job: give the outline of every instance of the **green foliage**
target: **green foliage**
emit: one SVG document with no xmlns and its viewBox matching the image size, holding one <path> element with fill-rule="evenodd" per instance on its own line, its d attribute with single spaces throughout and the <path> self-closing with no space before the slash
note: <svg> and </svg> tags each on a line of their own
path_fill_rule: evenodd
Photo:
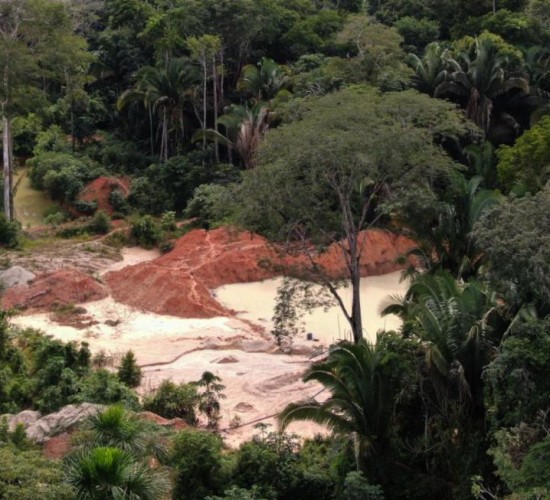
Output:
<svg viewBox="0 0 550 500">
<path fill-rule="evenodd" d="M 123 357 L 117 374 L 120 381 L 124 383 L 130 387 L 136 387 L 140 384 L 142 375 L 140 367 L 137 364 L 134 353 L 130 349 Z"/>
<path fill-rule="evenodd" d="M 115 189 L 110 193 L 109 198 L 109 202 L 115 212 L 125 215 L 129 213 L 130 209 L 129 204 L 126 198 L 123 193 L 119 189 Z"/>
<path fill-rule="evenodd" d="M 486 384 L 485 398 L 489 419 L 494 430 L 503 427 L 514 427 L 524 423 L 529 424 L 535 422 L 540 411 L 546 411 L 550 406 L 550 319 L 518 323 L 513 329 L 512 334 L 507 336 L 501 344 L 499 356 L 486 367 L 483 377 Z"/>
<path fill-rule="evenodd" d="M 47 129 L 37 134 L 36 145 L 33 150 L 34 156 L 39 156 L 42 154 L 50 152 L 57 153 L 70 153 L 70 143 L 60 127 L 56 125 L 52 125 Z"/>
<path fill-rule="evenodd" d="M 307 16 L 303 19 L 295 23 L 282 38 L 283 43 L 287 46 L 291 53 L 296 57 L 309 53 L 324 53 L 329 51 L 333 43 L 337 32 L 342 28 L 343 22 L 343 16 L 339 13 L 335 11 L 327 9 L 322 9 L 318 13 Z"/>
<path fill-rule="evenodd" d="M 222 439 L 216 434 L 190 429 L 178 433 L 172 443 L 172 449 L 170 453 L 169 463 L 173 466 L 176 472 L 175 484 L 172 497 L 184 500 L 200 500 L 209 495 L 219 493 L 223 483 L 222 466 L 222 453 L 223 444 Z"/>
<path fill-rule="evenodd" d="M 371 485 L 361 472 L 350 472 L 346 477 L 344 484 L 344 497 L 348 500 L 383 500 L 384 496 L 382 488 L 377 485 Z"/>
<path fill-rule="evenodd" d="M 18 246 L 19 243 L 20 227 L 19 223 L 15 221 L 12 222 L 8 221 L 3 213 L 0 213 L 0 245 L 10 248 L 14 248 Z"/>
<path fill-rule="evenodd" d="M 414 47 L 417 51 L 423 49 L 425 46 L 439 38 L 439 24 L 435 21 L 426 18 L 418 19 L 414 17 L 408 16 L 396 21 L 395 26 L 403 37 L 405 45 Z"/>
<path fill-rule="evenodd" d="M 162 497 L 170 490 L 167 476 L 162 469 L 152 469 L 148 463 L 140 461 L 129 453 L 113 447 L 98 447 L 69 458 L 65 466 L 65 473 L 69 484 L 73 487 L 78 498 L 87 499 L 97 499 L 138 498 L 146 500 L 154 500 Z"/>
<path fill-rule="evenodd" d="M 152 248 L 158 245 L 161 239 L 161 232 L 160 228 L 152 217 L 148 215 L 143 216 L 136 216 L 130 220 L 130 236 L 137 244 L 145 248 Z"/>
<path fill-rule="evenodd" d="M 111 223 L 109 215 L 103 210 L 98 210 L 95 214 L 92 220 L 88 225 L 89 230 L 94 234 L 107 234 L 111 229 Z"/>
<path fill-rule="evenodd" d="M 496 433 L 495 438 L 496 444 L 490 451 L 496 465 L 498 474 L 509 489 L 519 498 L 543 498 L 550 493 L 550 437 L 547 430 L 540 430 L 540 424 L 532 426 L 523 424 L 509 430 L 501 430 Z M 544 420 L 541 426 L 545 426 Z"/>
<path fill-rule="evenodd" d="M 0 498 L 19 500 L 27 500 L 33 498 L 40 498 L 46 500 L 68 500 L 74 498 L 74 494 L 70 487 L 65 483 L 62 469 L 58 463 L 44 458 L 40 451 L 19 451 L 13 447 L 0 445 Z"/>
<path fill-rule="evenodd" d="M 122 406 L 117 404 L 88 417 L 73 440 L 76 446 L 74 453 L 78 453 L 84 450 L 88 450 L 102 446 L 115 447 L 132 454 L 141 461 L 154 457 L 158 460 L 163 460 L 167 452 L 160 435 L 159 427 L 140 418 L 135 414 L 131 413 Z"/>
<path fill-rule="evenodd" d="M 156 390 L 153 395 L 145 398 L 143 403 L 144 409 L 151 411 L 166 418 L 181 418 L 191 425 L 195 425 L 197 422 L 196 412 L 199 402 L 196 385 L 192 384 L 181 384 L 177 385 L 169 380 L 164 380 Z"/>
<path fill-rule="evenodd" d="M 499 161 L 497 166 L 499 179 L 505 191 L 520 194 L 527 192 L 534 194 L 544 187 L 550 179 L 550 145 L 548 139 L 550 135 L 550 117 L 543 117 L 539 122 L 517 139 L 513 146 L 502 145 L 496 152 Z"/>
<path fill-rule="evenodd" d="M 200 389 L 198 396 L 199 400 L 198 410 L 207 417 L 207 426 L 215 430 L 221 417 L 220 414 L 221 409 L 220 400 L 226 397 L 223 391 L 226 387 L 221 383 L 221 378 L 206 370 L 202 375 L 200 380 L 199 380 L 193 384 Z"/>
<path fill-rule="evenodd" d="M 225 221 L 229 218 L 234 204 L 234 200 L 231 190 L 225 186 L 217 184 L 203 184 L 197 187 L 184 212 L 186 217 L 191 218 L 197 218 L 203 227 L 215 227 Z"/>
<path fill-rule="evenodd" d="M 39 189 L 44 189 L 53 200 L 64 202 L 73 202 L 84 185 L 86 183 L 101 175 L 101 170 L 92 162 L 86 158 L 79 158 L 68 153 L 62 152 L 43 152 L 27 161 L 31 168 L 29 174 L 32 187 Z"/>
<path fill-rule="evenodd" d="M 231 165 L 213 164 L 209 149 L 205 154 L 195 153 L 184 156 L 176 156 L 171 158 L 163 164 L 153 164 L 149 166 L 142 177 L 137 177 L 132 180 L 131 189 L 128 201 L 133 207 L 146 213 L 159 215 L 166 211 L 174 211 L 178 212 L 184 209 L 193 195 L 195 189 L 200 185 L 212 182 L 227 183 L 237 178 L 236 168 Z"/>
<path fill-rule="evenodd" d="M 547 314 L 550 301 L 549 265 L 550 261 L 550 189 L 547 187 L 534 196 L 528 196 L 518 199 L 512 199 L 500 204 L 477 224 L 474 234 L 476 244 L 484 254 L 485 258 L 489 265 L 488 272 L 493 284 L 501 290 L 511 304 L 517 307 L 523 303 L 534 303 L 543 315 Z"/>
<path fill-rule="evenodd" d="M 92 201 L 82 200 L 76 200 L 73 204 L 74 207 L 79 213 L 87 215 L 92 215 L 96 212 L 98 205 L 97 201 L 93 200 Z"/>
<path fill-rule="evenodd" d="M 12 133 L 14 141 L 14 153 L 18 156 L 29 156 L 31 155 L 36 144 L 37 135 L 43 130 L 43 124 L 41 119 L 36 113 L 30 113 L 25 116 L 21 116 L 15 117 L 12 121 Z"/>
<path fill-rule="evenodd" d="M 140 406 L 137 395 L 124 383 L 120 381 L 116 374 L 104 369 L 99 369 L 90 372 L 86 377 L 82 378 L 78 384 L 78 393 L 71 398 L 71 402 L 81 403 L 82 402 L 90 402 L 100 404 L 120 404 L 129 409 L 134 410 L 138 410 Z"/>
</svg>

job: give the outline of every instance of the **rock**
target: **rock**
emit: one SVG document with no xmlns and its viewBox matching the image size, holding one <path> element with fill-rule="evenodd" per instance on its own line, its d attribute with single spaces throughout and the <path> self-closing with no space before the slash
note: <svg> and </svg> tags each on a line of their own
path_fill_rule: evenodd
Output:
<svg viewBox="0 0 550 500">
<path fill-rule="evenodd" d="M 25 410 L 15 415 L 6 415 L 9 428 L 9 430 L 13 432 L 16 426 L 21 423 L 27 428 L 30 425 L 35 422 L 41 417 L 41 413 L 37 411 L 29 410 Z"/>
<path fill-rule="evenodd" d="M 235 347 L 238 349 L 248 353 L 265 352 L 270 351 L 274 349 L 273 343 L 267 341 L 261 340 L 251 340 L 243 339 L 239 340 L 235 343 Z"/>
<path fill-rule="evenodd" d="M 234 363 L 238 363 L 239 361 L 235 356 L 229 355 L 212 361 L 211 363 L 224 364 Z"/>
<path fill-rule="evenodd" d="M 69 405 L 64 407 L 57 412 L 48 415 L 40 418 L 28 426 L 26 430 L 28 438 L 37 443 L 42 444 L 49 438 L 58 435 L 71 429 L 87 417 L 104 409 L 104 406 L 90 403 L 84 403 L 80 405 Z"/>
<path fill-rule="evenodd" d="M 36 275 L 22 267 L 18 266 L 14 266 L 4 271 L 0 272 L 0 280 L 3 284 L 6 289 L 8 289 L 18 285 L 26 285 L 35 278 Z"/>
<path fill-rule="evenodd" d="M 243 413 L 246 413 L 255 411 L 255 408 L 251 405 L 245 402 L 241 402 L 234 406 L 235 411 Z"/>
<path fill-rule="evenodd" d="M 106 287 L 87 275 L 74 269 L 63 269 L 49 273 L 38 275 L 29 286 L 21 285 L 10 288 L 2 298 L 1 303 L 4 308 L 10 308 L 14 307 L 25 308 L 48 309 L 55 305 L 61 305 L 81 303 L 105 298 L 108 294 Z"/>
<path fill-rule="evenodd" d="M 107 326 L 115 327 L 121 323 L 121 320 L 117 319 L 118 320 L 113 320 L 109 319 L 104 322 Z"/>
</svg>

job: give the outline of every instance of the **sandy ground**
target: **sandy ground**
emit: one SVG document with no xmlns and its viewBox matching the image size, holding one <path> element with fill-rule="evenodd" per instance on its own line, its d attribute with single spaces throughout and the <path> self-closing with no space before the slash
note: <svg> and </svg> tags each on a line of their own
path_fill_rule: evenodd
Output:
<svg viewBox="0 0 550 500">
<path fill-rule="evenodd" d="M 13 318 L 13 323 L 20 326 L 37 328 L 64 341 L 87 341 L 93 353 L 103 351 L 117 359 L 129 349 L 133 350 L 143 371 L 142 394 L 152 390 L 164 379 L 169 378 L 177 382 L 187 382 L 199 379 L 202 373 L 208 370 L 222 378 L 227 398 L 222 401 L 222 419 L 220 425 L 224 438 L 229 445 L 235 446 L 258 433 L 253 424 L 260 420 L 275 427 L 274 415 L 291 402 L 316 395 L 319 399 L 326 396 L 317 384 L 304 384 L 300 379 L 312 360 L 312 350 L 319 354 L 336 336 L 335 332 L 344 330 L 344 319 L 336 319 L 335 312 L 317 311 L 307 319 L 306 327 L 319 338 L 320 342 L 308 342 L 299 338 L 296 343 L 302 354 L 286 355 L 277 353 L 270 336 L 258 332 L 253 323 L 268 329 L 278 280 L 269 280 L 263 282 L 227 286 L 213 291 L 218 299 L 241 312 L 235 318 L 187 319 L 159 315 L 129 307 L 116 302 L 111 297 L 83 305 L 87 316 L 94 324 L 83 329 L 59 325 L 53 321 L 50 314 L 23 315 Z M 379 320 L 377 310 L 382 299 L 389 293 L 401 292 L 404 285 L 399 284 L 399 273 L 364 279 L 366 304 L 365 308 L 369 333 L 385 325 L 392 328 L 398 325 L 394 320 Z M 109 264 L 100 274 L 155 258 L 158 253 L 139 249 L 123 249 L 123 261 Z M 296 423 L 288 429 L 303 436 L 311 436 L 324 429 L 311 423 Z M 241 423 L 238 428 L 231 428 L 236 422 Z"/>
<path fill-rule="evenodd" d="M 225 306 L 238 312 L 238 317 L 243 318 L 262 325 L 269 330 L 274 309 L 277 289 L 283 281 L 281 277 L 260 282 L 228 285 L 218 288 L 213 292 L 217 299 Z M 377 330 L 398 329 L 401 321 L 395 316 L 381 317 L 379 313 L 389 295 L 404 294 L 407 289 L 407 282 L 400 282 L 400 271 L 380 276 L 361 278 L 361 302 L 364 328 L 369 339 L 375 342 Z M 349 326 L 339 307 L 335 306 L 325 310 L 319 308 L 305 314 L 303 319 L 305 332 L 312 332 L 316 338 L 327 345 L 343 339 L 352 340 Z M 351 288 L 339 289 L 345 304 L 348 308 L 351 303 Z"/>
</svg>

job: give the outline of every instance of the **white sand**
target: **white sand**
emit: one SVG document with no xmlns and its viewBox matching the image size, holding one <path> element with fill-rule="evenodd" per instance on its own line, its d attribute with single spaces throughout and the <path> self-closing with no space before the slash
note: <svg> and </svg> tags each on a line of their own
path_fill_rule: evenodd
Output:
<svg viewBox="0 0 550 500">
<path fill-rule="evenodd" d="M 146 392 L 158 386 L 161 380 L 168 378 L 178 382 L 187 382 L 199 379 L 203 371 L 211 371 L 222 378 L 227 398 L 222 401 L 222 414 L 221 429 L 228 429 L 231 421 L 237 416 L 244 423 L 253 422 L 237 429 L 224 430 L 222 434 L 228 445 L 235 446 L 257 434 L 252 424 L 259 419 L 275 426 L 275 420 L 271 416 L 291 402 L 315 395 L 320 400 L 327 396 L 326 392 L 319 394 L 321 387 L 312 383 L 304 384 L 300 378 L 311 362 L 309 356 L 270 354 L 265 339 L 240 318 L 259 324 L 269 329 L 277 286 L 280 280 L 269 280 L 262 282 L 224 286 L 213 292 L 216 297 L 231 308 L 243 311 L 238 318 L 187 319 L 160 315 L 135 309 L 115 302 L 111 297 L 83 305 L 89 318 L 99 323 L 83 329 L 60 325 L 52 321 L 49 314 L 22 315 L 11 319 L 18 326 L 37 328 L 64 341 L 88 340 L 92 352 L 104 351 L 115 356 L 132 349 L 144 371 L 141 392 Z M 379 303 L 389 294 L 405 292 L 406 285 L 399 283 L 399 272 L 362 280 L 365 324 L 369 335 L 373 335 L 379 327 L 395 328 L 400 324 L 396 318 L 379 319 L 378 314 Z M 328 344 L 348 328 L 338 310 L 326 312 L 321 310 L 313 313 L 306 321 L 306 328 Z M 115 270 L 157 257 L 158 253 L 137 249 L 123 249 L 124 260 L 110 265 L 104 272 Z M 289 430 L 305 437 L 327 430 L 308 422 L 292 424 Z M 244 352 L 241 341 L 264 346 L 265 352 Z M 220 359 L 231 357 L 235 359 L 235 363 L 219 363 Z M 298 343 L 314 347 L 318 344 L 298 339 Z M 106 324 L 109 319 L 114 326 Z"/>
<path fill-rule="evenodd" d="M 264 325 L 269 331 L 274 309 L 277 289 L 282 282 L 282 278 L 276 278 L 259 282 L 227 285 L 214 290 L 215 297 L 228 308 L 238 311 L 238 317 Z M 363 323 L 366 334 L 372 341 L 376 341 L 376 334 L 378 330 L 399 329 L 401 322 L 395 315 L 381 317 L 379 311 L 389 295 L 404 294 L 408 286 L 406 282 L 400 282 L 400 271 L 384 275 L 362 278 L 361 283 L 361 304 L 363 316 Z M 333 343 L 337 340 L 351 337 L 349 325 L 339 307 L 335 306 L 326 311 L 321 308 L 313 310 L 304 317 L 305 331 L 311 333 L 325 343 Z M 351 303 L 351 288 L 340 289 L 344 302 L 348 308 Z"/>
</svg>

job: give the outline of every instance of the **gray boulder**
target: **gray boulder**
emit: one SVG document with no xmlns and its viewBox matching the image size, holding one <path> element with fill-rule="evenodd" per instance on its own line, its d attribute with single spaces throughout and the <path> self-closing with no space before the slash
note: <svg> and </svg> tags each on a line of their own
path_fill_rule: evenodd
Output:
<svg viewBox="0 0 550 500">
<path fill-rule="evenodd" d="M 23 423 L 26 429 L 27 437 L 38 444 L 42 444 L 50 438 L 72 428 L 89 416 L 103 410 L 106 406 L 88 403 L 84 403 L 80 405 L 69 405 L 64 407 L 57 412 L 41 417 L 39 412 L 26 410 L 15 415 L 6 415 L 10 430 L 14 429 L 18 423 Z"/>
<path fill-rule="evenodd" d="M 35 274 L 19 266 L 13 266 L 8 269 L 4 271 L 0 272 L 0 280 L 3 284 L 6 289 L 19 285 L 26 285 L 35 278 Z"/>
</svg>

